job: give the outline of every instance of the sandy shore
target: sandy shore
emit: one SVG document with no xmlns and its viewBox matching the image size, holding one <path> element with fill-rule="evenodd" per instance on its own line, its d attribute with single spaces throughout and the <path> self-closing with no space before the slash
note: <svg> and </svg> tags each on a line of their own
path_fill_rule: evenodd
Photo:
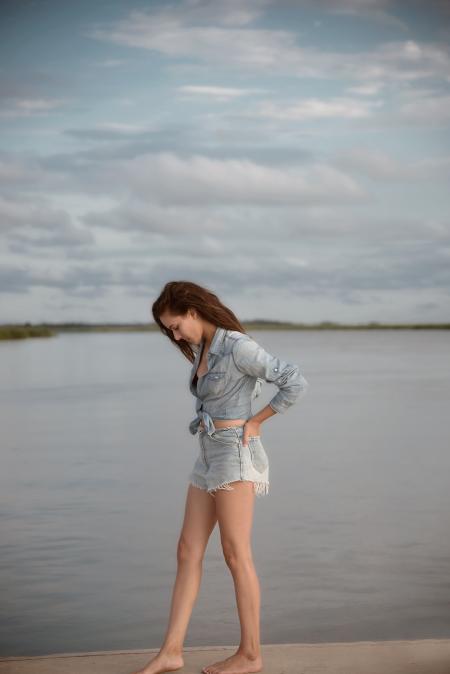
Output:
<svg viewBox="0 0 450 674">
<path fill-rule="evenodd" d="M 450 674 L 450 639 L 423 639 L 425 640 L 303 644 L 271 644 L 262 646 L 263 660 L 262 674 Z M 30 657 L 23 656 L 0 658 L 0 674 L 91 674 L 128 674 L 142 667 L 158 649 L 146 649 L 62 654 Z M 226 658 L 235 651 L 236 646 L 220 647 L 186 647 L 184 653 L 185 666 L 178 671 L 182 674 L 199 674 L 203 665 Z"/>
</svg>

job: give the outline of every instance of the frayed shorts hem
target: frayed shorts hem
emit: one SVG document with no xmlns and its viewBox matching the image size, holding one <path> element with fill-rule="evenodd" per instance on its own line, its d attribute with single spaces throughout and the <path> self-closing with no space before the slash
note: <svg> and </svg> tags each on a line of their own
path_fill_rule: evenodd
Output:
<svg viewBox="0 0 450 674">
<path fill-rule="evenodd" d="M 211 496 L 215 497 L 215 493 L 213 493 L 219 489 L 222 490 L 231 491 L 235 489 L 232 487 L 230 482 L 225 482 L 220 484 L 213 488 L 208 488 L 198 482 L 194 477 L 190 477 L 189 483 L 198 488 L 208 492 Z M 269 494 L 269 482 L 264 482 L 252 480 L 244 479 L 238 479 L 231 482 L 240 481 L 249 481 L 253 482 L 253 489 L 255 496 L 261 496 Z"/>
<path fill-rule="evenodd" d="M 200 451 L 193 468 L 188 477 L 190 483 L 214 496 L 214 492 L 219 490 L 233 491 L 232 482 L 249 481 L 253 483 L 253 491 L 256 496 L 268 495 L 269 491 L 269 461 L 262 443 L 260 436 L 248 436 L 248 443 L 244 446 L 242 442 L 243 427 L 231 426 L 217 429 L 211 436 L 204 431 L 199 434 Z"/>
</svg>

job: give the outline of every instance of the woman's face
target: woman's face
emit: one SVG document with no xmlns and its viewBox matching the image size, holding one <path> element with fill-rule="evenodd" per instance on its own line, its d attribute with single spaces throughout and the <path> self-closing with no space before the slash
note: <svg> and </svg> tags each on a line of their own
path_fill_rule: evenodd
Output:
<svg viewBox="0 0 450 674">
<path fill-rule="evenodd" d="M 190 310 L 184 315 L 171 314 L 167 309 L 163 314 L 160 315 L 160 319 L 164 326 L 172 331 L 173 336 L 175 340 L 183 339 L 189 343 L 200 344 L 203 333 L 202 323 L 195 313 Z"/>
</svg>

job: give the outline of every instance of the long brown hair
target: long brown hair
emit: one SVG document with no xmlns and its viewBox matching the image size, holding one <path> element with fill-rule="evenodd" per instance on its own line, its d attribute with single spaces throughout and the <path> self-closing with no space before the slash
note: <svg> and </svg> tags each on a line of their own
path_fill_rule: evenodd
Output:
<svg viewBox="0 0 450 674">
<path fill-rule="evenodd" d="M 232 311 L 222 303 L 212 291 L 193 282 L 187 281 L 171 281 L 166 283 L 160 294 L 152 306 L 153 317 L 163 333 L 174 343 L 192 363 L 195 358 L 195 354 L 189 342 L 183 339 L 175 340 L 172 331 L 164 326 L 159 316 L 167 310 L 174 315 L 185 315 L 189 309 L 195 309 L 200 317 L 216 326 L 245 333 L 245 329 Z"/>
</svg>

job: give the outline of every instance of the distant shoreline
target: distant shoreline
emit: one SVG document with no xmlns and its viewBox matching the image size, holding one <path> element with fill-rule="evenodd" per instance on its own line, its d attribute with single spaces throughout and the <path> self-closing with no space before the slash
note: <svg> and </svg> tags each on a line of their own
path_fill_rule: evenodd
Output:
<svg viewBox="0 0 450 674">
<path fill-rule="evenodd" d="M 159 331 L 159 326 L 153 323 L 134 323 L 130 324 L 112 323 L 100 324 L 78 323 L 43 323 L 39 324 L 23 323 L 0 325 L 0 340 L 11 340 L 38 337 L 52 337 L 64 332 L 148 332 Z M 446 330 L 450 329 L 450 323 L 435 323 L 387 324 L 374 321 L 362 324 L 348 324 L 326 321 L 311 324 L 276 321 L 258 319 L 249 321 L 240 321 L 246 330 L 353 330 L 384 330 L 388 329 L 399 330 L 416 330 L 431 329 Z"/>
</svg>

